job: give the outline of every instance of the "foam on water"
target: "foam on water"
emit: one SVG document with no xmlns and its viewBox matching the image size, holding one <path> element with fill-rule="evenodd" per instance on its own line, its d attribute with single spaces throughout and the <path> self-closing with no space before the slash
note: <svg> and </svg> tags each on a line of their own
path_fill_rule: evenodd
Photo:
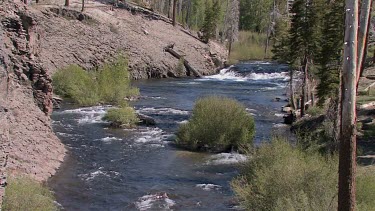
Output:
<svg viewBox="0 0 375 211">
<path fill-rule="evenodd" d="M 161 129 L 159 128 L 146 127 L 144 128 L 140 128 L 138 132 L 140 133 L 138 134 L 134 140 L 137 143 L 147 143 L 153 146 L 162 146 L 167 143 L 168 143 L 167 140 L 173 135 L 169 134 L 168 134 Z"/>
<path fill-rule="evenodd" d="M 264 73 L 255 73 L 253 72 L 248 74 L 244 76 L 243 74 L 234 71 L 231 69 L 235 66 L 230 66 L 229 68 L 225 68 L 221 70 L 220 70 L 219 74 L 214 75 L 210 76 L 206 76 L 201 79 L 196 79 L 199 80 L 212 80 L 233 81 L 240 82 L 247 81 L 270 80 L 279 80 L 288 81 L 290 78 L 288 72 L 284 72 Z"/>
<path fill-rule="evenodd" d="M 92 107 L 79 108 L 77 109 L 67 110 L 59 112 L 60 113 L 64 114 L 68 113 L 79 114 L 82 116 L 77 120 L 79 124 L 96 123 L 102 123 L 106 122 L 102 120 L 106 112 L 112 106 L 94 106 Z"/>
<path fill-rule="evenodd" d="M 180 110 L 172 108 L 161 108 L 147 107 L 145 108 L 141 108 L 137 110 L 138 112 L 150 114 L 167 114 L 184 115 L 188 115 L 189 113 L 189 111 Z"/>
<path fill-rule="evenodd" d="M 153 210 L 171 210 L 172 208 L 176 203 L 168 197 L 167 193 L 158 193 L 156 194 L 151 194 L 140 197 L 136 203 L 135 201 L 135 205 L 138 210 L 143 211 L 152 209 Z"/>
<path fill-rule="evenodd" d="M 277 113 L 273 114 L 277 117 L 284 117 L 285 114 Z"/>
<path fill-rule="evenodd" d="M 122 140 L 122 139 L 115 137 L 103 137 L 105 138 L 97 139 L 106 143 L 109 143 L 116 140 Z"/>
<path fill-rule="evenodd" d="M 232 164 L 244 162 L 249 158 L 245 155 L 237 153 L 221 153 L 219 154 L 218 154 L 210 156 L 209 161 L 207 161 L 207 164 L 219 165 L 222 164 Z"/>
<path fill-rule="evenodd" d="M 210 184 L 197 184 L 196 187 L 200 188 L 206 191 L 217 190 L 221 188 L 221 187 L 220 185 Z"/>
</svg>

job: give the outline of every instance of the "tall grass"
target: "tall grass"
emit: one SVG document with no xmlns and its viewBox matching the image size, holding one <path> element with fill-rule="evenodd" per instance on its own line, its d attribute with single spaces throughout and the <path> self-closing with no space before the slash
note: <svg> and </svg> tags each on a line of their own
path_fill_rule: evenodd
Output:
<svg viewBox="0 0 375 211">
<path fill-rule="evenodd" d="M 266 57 L 265 51 L 267 35 L 249 31 L 240 31 L 239 34 L 239 40 L 233 45 L 229 60 L 229 63 L 235 63 L 239 61 L 246 60 L 261 60 L 265 59 L 270 58 L 272 57 L 271 48 L 272 47 L 271 43 L 270 43 L 268 51 L 268 55 Z"/>
<path fill-rule="evenodd" d="M 280 139 L 275 139 L 269 144 L 265 144 L 256 151 L 253 158 L 248 161 L 244 166 L 243 172 L 241 176 L 233 180 L 232 186 L 243 207 L 247 210 L 312 210 L 335 210 L 335 205 L 337 178 L 336 169 L 336 160 L 325 158 L 317 154 L 308 154 L 292 146 L 284 140 Z"/>
<path fill-rule="evenodd" d="M 9 182 L 5 190 L 5 195 L 3 203 L 3 210 L 6 211 L 51 211 L 58 210 L 54 203 L 54 199 L 53 195 L 50 190 L 39 183 L 29 178 L 25 177 L 20 177 L 16 178 L 9 178 L 8 181 Z"/>
<path fill-rule="evenodd" d="M 223 97 L 212 96 L 199 99 L 196 103 L 191 118 L 188 123 L 181 125 L 177 133 L 177 144 L 186 148 L 193 150 L 205 150 L 218 152 L 223 151 L 227 151 L 233 148 L 237 149 L 243 147 L 251 147 L 255 130 L 253 117 L 247 113 L 244 106 L 235 100 Z"/>
<path fill-rule="evenodd" d="M 72 65 L 57 72 L 53 77 L 53 82 L 55 93 L 70 99 L 74 102 L 82 106 L 88 106 L 100 103 L 115 104 L 119 104 L 127 97 L 139 95 L 139 89 L 131 87 L 129 74 L 127 70 L 127 62 L 123 57 L 119 56 L 115 62 L 109 64 L 105 64 L 96 71 L 87 72 L 77 65 Z"/>
<path fill-rule="evenodd" d="M 244 164 L 241 175 L 234 179 L 231 184 L 234 191 L 242 206 L 246 210 L 266 211 L 302 210 L 306 211 L 325 210 L 337 210 L 337 205 L 338 161 L 337 156 L 325 156 L 317 152 L 309 151 L 305 151 L 298 147 L 291 145 L 288 141 L 281 138 L 274 138 L 271 143 L 264 144 L 257 149 L 250 159 Z M 357 181 L 357 205 L 358 209 L 363 211 L 374 210 L 375 206 L 375 170 L 371 171 L 363 167 L 359 167 Z"/>
</svg>

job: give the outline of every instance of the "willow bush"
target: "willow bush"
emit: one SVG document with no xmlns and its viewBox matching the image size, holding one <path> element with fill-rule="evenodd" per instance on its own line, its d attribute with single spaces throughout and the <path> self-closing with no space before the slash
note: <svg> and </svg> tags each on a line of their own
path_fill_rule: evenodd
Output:
<svg viewBox="0 0 375 211">
<path fill-rule="evenodd" d="M 63 97 L 71 99 L 73 102 L 83 106 L 95 105 L 99 103 L 112 104 L 119 104 L 127 97 L 139 95 L 139 89 L 131 87 L 130 77 L 127 68 L 127 60 L 121 56 L 119 56 L 116 61 L 108 64 L 105 64 L 96 71 L 89 72 L 76 65 L 72 65 L 55 73 L 53 77 L 54 92 Z"/>
<path fill-rule="evenodd" d="M 109 109 L 103 118 L 103 119 L 111 122 L 113 127 L 121 127 L 123 126 L 128 127 L 132 127 L 138 123 L 140 121 L 139 120 L 136 113 L 134 109 L 130 107 L 121 107 L 119 108 L 115 108 Z"/>
<path fill-rule="evenodd" d="M 245 107 L 240 103 L 232 99 L 224 97 L 211 96 L 209 97 L 201 98 L 196 103 L 192 113 L 192 116 L 188 123 L 181 125 L 177 133 L 177 144 L 183 147 L 191 150 L 219 152 L 228 151 L 232 149 L 246 148 L 251 147 L 255 130 L 253 117 L 247 113 Z"/>
</svg>

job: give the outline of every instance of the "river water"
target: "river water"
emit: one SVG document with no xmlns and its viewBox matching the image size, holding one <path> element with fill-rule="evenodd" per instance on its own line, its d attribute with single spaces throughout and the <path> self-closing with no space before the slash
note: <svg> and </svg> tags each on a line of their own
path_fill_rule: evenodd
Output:
<svg viewBox="0 0 375 211">
<path fill-rule="evenodd" d="M 142 98 L 132 104 L 137 111 L 155 118 L 157 125 L 153 127 L 139 127 L 135 129 L 110 129 L 107 122 L 100 120 L 109 106 L 101 106 L 85 108 L 78 108 L 71 105 L 63 105 L 62 109 L 55 111 L 52 116 L 53 122 L 53 129 L 69 150 L 66 160 L 56 175 L 49 181 L 49 185 L 56 193 L 57 202 L 66 210 L 232 210 L 237 208 L 230 186 L 230 180 L 238 174 L 238 163 L 247 159 L 245 155 L 234 153 L 209 154 L 184 151 L 173 146 L 174 134 L 180 124 L 188 120 L 196 99 L 203 96 L 212 95 L 228 96 L 236 99 L 245 104 L 248 111 L 254 116 L 256 124 L 255 144 L 269 140 L 273 129 L 279 126 L 282 121 L 280 109 L 285 104 L 285 89 L 288 79 L 286 66 L 269 63 L 256 62 L 240 63 L 222 71 L 219 74 L 198 79 L 170 79 L 137 81 L 133 84 L 140 88 Z M 276 96 L 282 99 L 276 102 Z"/>
</svg>

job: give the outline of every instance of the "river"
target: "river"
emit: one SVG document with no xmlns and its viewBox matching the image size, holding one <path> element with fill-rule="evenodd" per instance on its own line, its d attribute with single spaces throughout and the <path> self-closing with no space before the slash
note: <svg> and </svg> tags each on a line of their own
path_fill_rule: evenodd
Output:
<svg viewBox="0 0 375 211">
<path fill-rule="evenodd" d="M 174 134 L 180 124 L 188 120 L 196 99 L 203 96 L 212 95 L 227 96 L 238 100 L 245 105 L 249 113 L 254 116 L 256 124 L 256 133 L 254 142 L 257 144 L 270 138 L 273 128 L 278 127 L 282 121 L 281 106 L 285 105 L 285 89 L 288 79 L 286 66 L 264 62 L 248 62 L 238 64 L 227 69 L 221 70 L 219 74 L 198 79 L 172 79 L 135 81 L 134 85 L 140 88 L 142 98 L 132 104 L 137 111 L 155 118 L 157 125 L 153 127 L 138 127 L 134 129 L 110 129 L 107 122 L 100 120 L 109 106 L 100 106 L 85 108 L 78 108 L 71 105 L 64 105 L 52 114 L 53 129 L 69 150 L 68 156 L 57 174 L 49 181 L 49 185 L 54 191 L 58 202 L 64 210 L 232 210 L 238 208 L 230 188 L 230 180 L 239 173 L 238 163 L 247 159 L 245 155 L 234 153 L 209 154 L 184 151 L 173 146 Z M 274 100 L 279 97 L 280 101 Z"/>
</svg>

